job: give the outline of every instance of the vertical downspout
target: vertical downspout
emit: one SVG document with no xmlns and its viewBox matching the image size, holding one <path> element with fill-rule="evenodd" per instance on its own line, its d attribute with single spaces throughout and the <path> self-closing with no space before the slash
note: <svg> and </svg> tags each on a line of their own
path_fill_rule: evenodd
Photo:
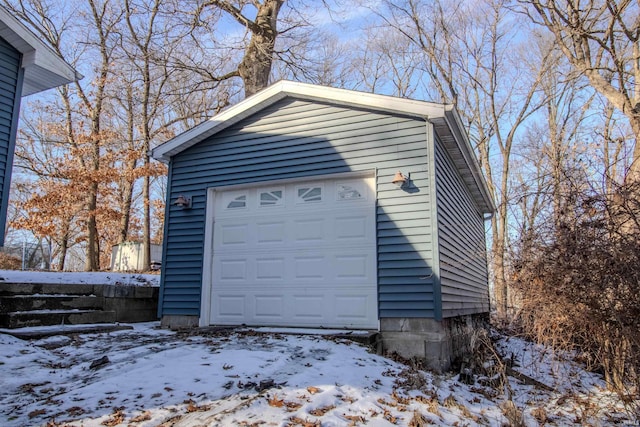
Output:
<svg viewBox="0 0 640 427">
<path fill-rule="evenodd" d="M 434 318 L 438 321 L 442 321 L 442 299 L 440 270 L 439 247 L 439 230 L 436 173 L 436 164 L 435 145 L 436 143 L 433 124 L 427 118 L 426 125 L 426 136 L 428 159 L 429 192 L 431 213 L 430 217 L 430 221 L 432 240 L 432 271 L 434 307 Z"/>
</svg>

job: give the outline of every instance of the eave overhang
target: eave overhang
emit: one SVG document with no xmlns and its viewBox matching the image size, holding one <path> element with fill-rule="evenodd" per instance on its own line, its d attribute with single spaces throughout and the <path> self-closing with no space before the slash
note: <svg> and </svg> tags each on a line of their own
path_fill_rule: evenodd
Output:
<svg viewBox="0 0 640 427">
<path fill-rule="evenodd" d="M 15 17 L 8 12 L 4 7 L 0 7 L 0 36 L 23 55 L 22 62 L 24 73 L 22 96 L 26 96 L 79 80 L 84 77 L 68 64 L 30 30 Z"/>
</svg>

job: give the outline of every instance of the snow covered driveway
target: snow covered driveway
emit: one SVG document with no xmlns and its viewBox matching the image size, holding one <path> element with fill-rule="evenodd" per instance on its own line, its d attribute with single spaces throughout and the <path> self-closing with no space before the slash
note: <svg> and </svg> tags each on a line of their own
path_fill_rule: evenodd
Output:
<svg viewBox="0 0 640 427">
<path fill-rule="evenodd" d="M 319 337 L 248 331 L 198 335 L 181 334 L 158 329 L 156 323 L 134 324 L 134 329 L 115 332 L 52 337 L 33 341 L 24 341 L 0 333 L 0 425 L 5 426 L 204 426 L 229 425 L 252 426 L 340 426 L 357 425 L 378 426 L 401 425 L 504 425 L 509 415 L 504 398 L 479 385 L 469 386 L 458 383 L 453 375 L 437 376 L 416 370 L 369 352 L 366 348 L 345 340 L 330 340 Z M 549 425 L 567 425 L 585 419 L 565 393 L 541 391 L 514 381 L 515 404 L 527 425 L 537 425 L 543 415 Z M 601 409 L 594 409 L 590 416 L 596 425 L 606 425 L 609 421 L 625 419 Z M 594 402 L 605 402 L 600 394 L 592 396 Z M 589 390 L 596 390 L 591 382 Z"/>
</svg>

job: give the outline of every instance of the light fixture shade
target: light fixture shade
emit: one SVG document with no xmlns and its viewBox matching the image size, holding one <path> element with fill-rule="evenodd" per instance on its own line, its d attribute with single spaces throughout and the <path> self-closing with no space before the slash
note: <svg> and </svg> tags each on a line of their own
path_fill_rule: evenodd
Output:
<svg viewBox="0 0 640 427">
<path fill-rule="evenodd" d="M 191 198 L 187 197 L 183 195 L 179 195 L 173 204 L 184 209 L 188 209 L 191 208 Z"/>
<path fill-rule="evenodd" d="M 402 187 L 407 181 L 407 177 L 400 171 L 397 171 L 392 181 L 392 183 L 398 186 L 398 187 Z"/>
</svg>

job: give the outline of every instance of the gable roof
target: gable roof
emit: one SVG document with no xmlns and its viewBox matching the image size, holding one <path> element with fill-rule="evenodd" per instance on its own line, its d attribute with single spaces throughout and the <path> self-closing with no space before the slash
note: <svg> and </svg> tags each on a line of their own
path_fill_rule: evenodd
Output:
<svg viewBox="0 0 640 427">
<path fill-rule="evenodd" d="M 347 107 L 355 107 L 419 118 L 430 122 L 434 125 L 435 131 L 452 158 L 456 167 L 482 211 L 491 214 L 495 209 L 490 193 L 458 113 L 453 105 L 427 102 L 322 86 L 283 80 L 277 82 L 191 129 L 175 137 L 151 150 L 152 157 L 167 164 L 173 156 L 244 119 L 288 97 L 303 100 L 324 102 Z"/>
<path fill-rule="evenodd" d="M 4 7 L 0 7 L 0 36 L 23 55 L 22 66 L 25 70 L 22 91 L 22 97 L 79 80 L 84 77 L 78 73 L 23 24 L 7 11 Z"/>
</svg>

